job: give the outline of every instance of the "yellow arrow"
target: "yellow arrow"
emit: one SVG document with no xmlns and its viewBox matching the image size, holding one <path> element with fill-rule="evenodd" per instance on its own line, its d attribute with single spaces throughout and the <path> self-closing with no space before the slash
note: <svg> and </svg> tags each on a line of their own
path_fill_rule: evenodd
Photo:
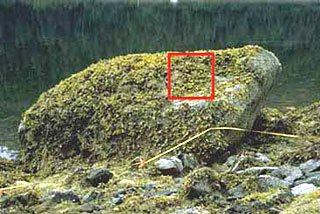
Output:
<svg viewBox="0 0 320 214">
<path fill-rule="evenodd" d="M 314 140 L 320 141 L 320 137 L 303 137 L 295 135 L 288 134 L 282 133 L 271 132 L 263 131 L 249 130 L 240 128 L 232 127 L 212 127 L 214 128 L 210 128 L 200 133 L 181 143 L 163 152 L 148 160 L 140 160 L 138 164 L 137 164 L 139 168 L 141 168 L 145 166 L 147 164 L 171 152 L 193 140 L 210 131 L 215 130 L 231 130 L 245 132 L 250 132 L 276 136 L 292 138 L 308 140 L 311 140 L 316 141 Z"/>
</svg>

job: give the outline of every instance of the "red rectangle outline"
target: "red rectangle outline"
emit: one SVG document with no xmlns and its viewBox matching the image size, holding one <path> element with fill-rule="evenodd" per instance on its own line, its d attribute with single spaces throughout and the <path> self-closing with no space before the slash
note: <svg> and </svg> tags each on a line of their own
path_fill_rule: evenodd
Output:
<svg viewBox="0 0 320 214">
<path fill-rule="evenodd" d="M 211 99 L 214 100 L 215 98 L 215 86 L 214 88 L 215 80 L 215 75 L 214 77 L 215 71 L 215 56 L 214 52 L 208 53 L 177 53 L 169 52 L 171 53 L 167 53 L 168 63 L 168 68 L 167 66 L 168 72 L 167 71 L 168 77 L 168 99 L 171 100 L 181 100 L 185 99 L 192 100 L 207 100 Z M 171 94 L 171 57 L 173 56 L 211 56 L 211 97 L 172 97 Z"/>
</svg>

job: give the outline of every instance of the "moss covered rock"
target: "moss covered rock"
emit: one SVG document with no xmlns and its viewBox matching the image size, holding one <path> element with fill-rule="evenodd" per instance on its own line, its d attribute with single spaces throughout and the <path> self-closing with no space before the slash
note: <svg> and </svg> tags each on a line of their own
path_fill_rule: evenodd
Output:
<svg viewBox="0 0 320 214">
<path fill-rule="evenodd" d="M 185 185 L 185 193 L 187 197 L 191 199 L 200 197 L 202 196 L 211 195 L 212 193 L 221 191 L 222 187 L 221 186 L 219 174 L 210 168 L 206 167 L 202 167 L 202 168 L 197 169 L 190 173 L 185 179 L 186 180 Z"/>
<path fill-rule="evenodd" d="M 278 59 L 271 53 L 257 46 L 246 46 L 242 48 L 215 51 L 215 100 L 177 101 L 170 101 L 167 96 L 167 56 L 166 52 L 151 54 L 132 54 L 101 61 L 68 78 L 41 95 L 35 104 L 30 107 L 24 114 L 19 130 L 20 138 L 22 145 L 22 158 L 32 170 L 36 171 L 42 168 L 72 157 L 78 157 L 88 159 L 122 158 L 138 155 L 151 156 L 193 135 L 210 127 L 219 126 L 235 126 L 250 129 L 257 113 L 260 109 L 264 99 L 281 69 Z M 210 57 L 173 57 L 172 62 L 174 79 L 173 92 L 178 96 L 206 96 L 210 93 L 211 85 Z M 216 131 L 205 135 L 191 142 L 181 150 L 193 154 L 205 161 L 211 161 L 215 159 L 229 147 L 239 142 L 242 134 L 231 132 L 224 132 Z"/>
</svg>

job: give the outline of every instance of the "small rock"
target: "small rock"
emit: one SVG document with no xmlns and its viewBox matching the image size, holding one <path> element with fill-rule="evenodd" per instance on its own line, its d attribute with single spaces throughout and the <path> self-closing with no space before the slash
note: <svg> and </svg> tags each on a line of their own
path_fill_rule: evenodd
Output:
<svg viewBox="0 0 320 214">
<path fill-rule="evenodd" d="M 307 162 L 300 164 L 299 168 L 305 173 L 307 173 L 317 170 L 319 167 L 320 169 L 320 160 L 310 159 L 312 160 L 308 160 Z"/>
<path fill-rule="evenodd" d="M 232 200 L 242 198 L 245 196 L 245 191 L 243 186 L 239 185 L 235 187 L 229 190 L 228 189 L 228 193 L 230 196 L 229 195 L 228 200 Z"/>
<path fill-rule="evenodd" d="M 80 203 L 80 200 L 78 196 L 71 191 L 69 190 L 65 191 L 53 191 L 49 192 L 47 196 L 46 195 L 45 200 L 51 200 L 51 201 L 56 203 L 60 203 L 64 201 L 70 201 L 74 203 Z"/>
<path fill-rule="evenodd" d="M 183 183 L 183 178 L 182 177 L 181 177 L 174 178 L 174 181 L 176 185 L 182 185 Z"/>
<path fill-rule="evenodd" d="M 145 193 L 144 196 L 150 198 L 150 197 L 163 196 L 168 196 L 172 195 L 172 194 L 177 192 L 177 190 L 175 189 L 170 189 L 172 190 L 168 189 L 170 190 L 166 190 L 154 192 L 150 193 L 152 192 L 149 192 Z"/>
<path fill-rule="evenodd" d="M 164 175 L 180 176 L 182 174 L 183 168 L 182 161 L 176 157 L 174 156 L 168 159 L 161 159 L 155 162 L 155 165 L 158 170 Z"/>
<path fill-rule="evenodd" d="M 192 207 L 194 208 L 190 208 L 183 210 L 178 210 L 172 213 L 169 214 L 210 214 L 210 212 L 206 210 L 204 210 L 200 208 Z"/>
<path fill-rule="evenodd" d="M 193 102 L 186 100 L 182 101 L 173 101 L 173 103 L 172 103 L 174 108 L 177 109 L 181 108 L 181 106 L 186 105 L 188 105 L 194 108 L 201 108 L 206 107 L 208 106 L 208 102 L 206 100 L 202 100 L 192 101 Z"/>
<path fill-rule="evenodd" d="M 111 202 L 116 205 L 118 205 L 122 203 L 123 201 L 123 199 L 119 197 L 112 197 Z"/>
<path fill-rule="evenodd" d="M 126 193 L 126 190 L 124 189 L 119 189 L 118 191 L 114 193 L 114 197 L 117 198 L 123 198 Z"/>
<path fill-rule="evenodd" d="M 310 173 L 308 177 L 305 179 L 296 181 L 295 184 L 295 185 L 299 185 L 305 183 L 309 183 L 313 184 L 317 186 L 320 186 L 320 173 L 316 173 L 312 174 Z"/>
<path fill-rule="evenodd" d="M 160 191 L 156 192 L 151 195 L 152 197 L 159 196 L 170 196 L 172 194 L 178 192 L 175 190 L 163 190 L 165 191 Z"/>
<path fill-rule="evenodd" d="M 101 193 L 100 193 L 93 191 L 94 192 L 87 193 L 83 198 L 83 202 L 87 203 L 94 200 L 99 197 L 101 197 Z"/>
<path fill-rule="evenodd" d="M 79 210 L 80 211 L 82 212 L 93 213 L 93 212 L 102 210 L 103 209 L 99 206 L 92 204 L 85 204 L 81 206 Z"/>
<path fill-rule="evenodd" d="M 131 187 L 135 186 L 135 182 L 132 180 L 127 179 L 123 179 L 119 181 L 118 184 L 123 187 Z"/>
<path fill-rule="evenodd" d="M 263 186 L 279 188 L 282 187 L 288 187 L 292 185 L 292 184 L 286 181 L 279 179 L 279 178 L 268 175 L 260 175 L 258 178 L 258 183 Z"/>
<path fill-rule="evenodd" d="M 92 169 L 88 177 L 87 176 L 86 181 L 92 185 L 92 186 L 96 187 L 101 183 L 108 183 L 108 181 L 112 178 L 113 174 L 110 171 L 102 169 Z"/>
<path fill-rule="evenodd" d="M 199 163 L 196 158 L 193 154 L 183 154 L 182 159 L 182 161 L 184 169 L 190 170 L 195 169 L 198 165 L 199 167 Z"/>
<path fill-rule="evenodd" d="M 316 190 L 318 188 L 312 184 L 306 183 L 302 183 L 304 184 L 301 184 L 292 188 L 291 191 L 294 196 L 297 196 L 310 193 L 311 192 Z"/>
<path fill-rule="evenodd" d="M 314 172 L 310 172 L 305 174 L 306 177 L 309 177 L 320 176 L 320 171 L 316 171 Z"/>
<path fill-rule="evenodd" d="M 264 163 L 267 163 L 272 161 L 264 154 L 260 153 L 256 153 L 256 155 L 255 159 Z"/>
<path fill-rule="evenodd" d="M 288 165 L 284 165 L 280 167 L 272 172 L 271 175 L 282 178 L 284 178 L 284 180 L 290 182 L 288 183 L 292 183 L 296 180 L 302 177 L 303 175 L 303 174 L 299 167 L 296 167 Z"/>
<path fill-rule="evenodd" d="M 147 190 L 149 191 L 156 188 L 156 185 L 154 184 L 147 184 L 144 186 L 145 190 Z"/>
<path fill-rule="evenodd" d="M 242 170 L 235 172 L 238 174 L 252 174 L 256 175 L 265 174 L 269 172 L 271 172 L 278 169 L 278 167 L 252 167 L 244 170 Z"/>
<path fill-rule="evenodd" d="M 243 170 L 251 166 L 257 167 L 258 166 L 265 166 L 266 163 L 271 161 L 270 160 L 266 155 L 265 155 L 261 153 L 253 153 L 252 151 L 252 153 L 230 156 L 225 163 L 232 171 L 241 170 Z"/>
</svg>

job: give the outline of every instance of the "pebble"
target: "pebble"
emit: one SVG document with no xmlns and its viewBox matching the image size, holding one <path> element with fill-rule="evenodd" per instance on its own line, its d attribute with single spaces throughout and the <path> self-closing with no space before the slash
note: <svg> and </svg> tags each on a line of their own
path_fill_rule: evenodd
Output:
<svg viewBox="0 0 320 214">
<path fill-rule="evenodd" d="M 96 187 L 101 183 L 107 184 L 109 181 L 113 176 L 113 175 L 110 171 L 102 169 L 93 169 L 88 176 L 87 175 L 86 181 L 93 186 Z"/>
<path fill-rule="evenodd" d="M 177 192 L 178 191 L 174 189 L 172 190 L 168 190 L 160 191 L 156 192 L 151 195 L 152 197 L 159 196 L 170 196 L 172 194 Z"/>
<path fill-rule="evenodd" d="M 144 189 L 148 191 L 156 188 L 156 185 L 154 184 L 147 184 L 143 187 L 146 188 Z"/>
<path fill-rule="evenodd" d="M 96 192 L 92 191 L 94 192 L 87 193 L 83 198 L 83 202 L 87 203 L 94 200 L 99 197 L 101 197 L 101 193 Z"/>
<path fill-rule="evenodd" d="M 308 177 L 305 179 L 296 181 L 295 184 L 295 185 L 299 185 L 305 183 L 310 183 L 315 185 L 320 186 L 320 174 L 312 174 L 310 173 Z"/>
<path fill-rule="evenodd" d="M 120 197 L 112 197 L 111 202 L 116 205 L 118 205 L 122 203 L 123 201 L 124 200 Z"/>
<path fill-rule="evenodd" d="M 279 178 L 268 175 L 260 175 L 258 178 L 258 183 L 262 185 L 263 186 L 278 188 L 284 187 L 288 187 L 292 185 L 292 184 Z"/>
<path fill-rule="evenodd" d="M 243 186 L 239 185 L 235 187 L 227 191 L 229 192 L 227 192 L 230 196 L 229 195 L 228 200 L 232 200 L 242 198 L 245 196 L 245 190 Z"/>
<path fill-rule="evenodd" d="M 300 168 L 298 167 L 293 166 L 289 165 L 284 165 L 280 167 L 272 172 L 271 175 L 279 177 L 285 177 L 284 180 L 290 182 L 288 183 L 292 183 L 296 180 L 302 177 L 303 175 L 303 174 Z"/>
<path fill-rule="evenodd" d="M 291 191 L 291 193 L 295 196 L 297 196 L 310 193 L 311 192 L 316 190 L 318 188 L 315 185 L 307 183 L 302 183 L 304 184 L 301 184 L 292 188 Z"/>
<path fill-rule="evenodd" d="M 119 198 L 123 198 L 126 193 L 126 190 L 124 189 L 119 189 L 118 191 L 114 193 L 114 197 Z"/>
<path fill-rule="evenodd" d="M 118 184 L 119 186 L 126 187 L 131 187 L 135 186 L 135 182 L 132 180 L 127 179 L 123 179 L 119 181 Z"/>
<path fill-rule="evenodd" d="M 167 159 L 164 158 L 157 161 L 155 163 L 156 168 L 164 175 L 180 176 L 182 174 L 183 168 L 182 161 L 176 157 L 174 156 Z"/>
<path fill-rule="evenodd" d="M 320 160 L 310 159 L 312 160 L 308 160 L 307 162 L 300 164 L 299 168 L 305 173 L 309 173 L 318 169 L 319 167 L 320 169 Z"/>
<path fill-rule="evenodd" d="M 253 174 L 257 175 L 264 174 L 268 172 L 271 172 L 278 169 L 278 167 L 252 167 L 244 170 L 242 170 L 235 172 L 238 174 L 243 174 L 241 173 L 248 174 Z"/>
<path fill-rule="evenodd" d="M 209 211 L 194 207 L 192 208 L 188 208 L 184 210 L 178 210 L 172 213 L 169 214 L 210 214 L 210 212 Z"/>
<path fill-rule="evenodd" d="M 67 191 L 52 191 L 48 193 L 44 200 L 51 200 L 51 201 L 56 203 L 60 203 L 64 201 L 70 201 L 74 203 L 80 203 L 80 198 L 75 194 L 71 191 L 69 190 L 65 190 Z"/>
</svg>

